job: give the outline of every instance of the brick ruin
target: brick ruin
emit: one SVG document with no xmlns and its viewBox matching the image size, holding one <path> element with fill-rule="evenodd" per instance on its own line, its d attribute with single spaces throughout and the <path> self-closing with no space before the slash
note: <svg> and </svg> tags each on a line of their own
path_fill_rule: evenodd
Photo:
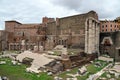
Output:
<svg viewBox="0 0 120 80">
<path fill-rule="evenodd" d="M 68 48 L 76 48 L 80 49 L 80 52 L 84 52 L 89 54 L 96 53 L 96 52 L 99 53 L 99 25 L 98 16 L 96 12 L 94 11 L 90 11 L 90 12 L 82 14 L 65 17 L 62 18 L 58 18 L 54 19 L 55 18 L 50 18 L 44 17 L 42 21 L 42 23 L 34 24 L 23 24 L 19 22 L 13 20 L 9 21 L 5 21 L 5 30 L 8 34 L 6 40 L 6 41 L 8 44 L 6 48 L 6 49 L 11 50 L 19 50 L 24 49 L 22 50 L 33 49 L 35 45 L 36 46 L 43 46 L 44 48 L 44 50 L 49 50 L 53 49 L 56 45 L 63 45 Z M 26 43 L 23 45 L 21 45 L 23 41 L 24 42 Z"/>
<path fill-rule="evenodd" d="M 6 46 L 7 48 L 7 42 L 6 44 L 7 41 L 6 40 L 7 34 L 8 36 L 7 32 L 3 31 L 5 30 L 0 30 L 0 51 L 5 50 Z M 3 46 L 3 44 L 4 44 L 4 45 Z"/>
<path fill-rule="evenodd" d="M 57 59 L 45 65 L 45 66 L 47 69 L 49 71 L 56 74 L 57 73 L 58 73 L 67 69 L 72 69 L 73 68 L 82 66 L 86 64 L 91 63 L 89 62 L 94 60 L 99 56 L 96 54 L 87 54 L 82 52 L 80 53 L 79 53 L 75 55 L 70 55 L 68 58 L 64 59 Z"/>
<path fill-rule="evenodd" d="M 115 61 L 120 61 L 120 43 L 119 45 L 120 39 L 120 32 L 118 31 L 114 32 L 108 33 L 110 32 L 105 33 L 101 33 L 100 36 L 100 53 L 101 55 L 104 54 L 108 55 L 113 58 L 114 58 Z"/>
</svg>

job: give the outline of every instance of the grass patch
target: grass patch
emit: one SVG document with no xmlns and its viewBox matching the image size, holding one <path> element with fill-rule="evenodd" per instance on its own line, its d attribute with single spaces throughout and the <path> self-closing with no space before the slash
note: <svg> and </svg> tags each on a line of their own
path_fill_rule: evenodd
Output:
<svg viewBox="0 0 120 80">
<path fill-rule="evenodd" d="M 55 53 L 53 54 L 57 56 L 61 55 L 62 52 L 60 51 L 52 51 Z"/>
<path fill-rule="evenodd" d="M 80 80 L 86 80 L 89 76 L 89 75 L 97 73 L 99 71 L 109 64 L 110 63 L 108 63 L 104 61 L 99 60 L 95 60 L 95 61 L 92 62 L 94 63 L 89 64 L 86 66 L 87 70 L 87 73 L 81 76 L 82 75 L 77 76 L 77 79 Z M 66 71 L 60 74 L 59 77 L 61 77 L 65 80 L 67 79 L 65 78 L 71 78 L 71 76 L 66 75 L 69 74 L 76 74 L 78 70 L 78 68 L 75 68 L 69 71 Z M 97 62 L 98 62 L 103 66 L 99 67 L 96 67 L 95 64 Z"/>
<path fill-rule="evenodd" d="M 3 59 L 0 59 L 2 62 L 3 60 L 7 62 L 7 64 L 0 65 L 0 75 L 2 76 L 6 76 L 11 80 L 53 80 L 53 77 L 52 76 L 48 76 L 47 73 L 42 73 L 38 74 L 30 73 L 25 72 L 26 66 L 27 65 L 14 65 L 16 66 L 12 65 L 12 64 L 10 59 L 6 58 L 1 58 Z"/>
<path fill-rule="evenodd" d="M 100 70 L 93 65 L 95 64 L 89 64 L 87 67 L 87 71 L 92 74 L 93 74 L 99 71 Z"/>
<path fill-rule="evenodd" d="M 77 79 L 80 80 L 85 80 L 89 77 L 90 73 L 88 73 L 82 76 L 77 76 Z"/>
<path fill-rule="evenodd" d="M 106 78 L 108 80 L 112 78 L 114 78 L 116 80 L 120 80 L 120 76 L 119 78 L 115 78 L 115 75 L 114 74 L 110 74 L 109 72 L 105 72 L 99 77 L 104 78 Z M 108 74 L 112 77 L 109 78 L 108 79 L 107 74 Z M 96 79 L 99 80 L 101 79 Z"/>
<path fill-rule="evenodd" d="M 89 73 L 94 74 L 101 70 L 102 69 L 109 64 L 110 63 L 108 63 L 104 61 L 99 60 L 95 60 L 91 65 L 90 63 L 88 67 L 87 65 L 87 69 Z M 95 64 L 97 62 L 98 62 L 102 65 L 100 67 L 96 67 Z"/>
<path fill-rule="evenodd" d="M 68 49 L 68 54 L 71 55 L 78 54 L 80 51 L 80 49 Z"/>
<path fill-rule="evenodd" d="M 69 71 L 65 71 L 63 72 L 59 75 L 57 76 L 64 78 L 62 79 L 71 78 L 71 76 L 66 75 L 69 74 L 76 74 L 78 70 L 78 68 L 74 68 Z"/>
<path fill-rule="evenodd" d="M 3 51 L 5 55 L 7 53 L 8 54 L 9 52 L 9 54 L 13 53 L 18 54 L 20 53 L 20 51 L 12 50 L 8 51 L 10 50 L 6 51 Z"/>
</svg>

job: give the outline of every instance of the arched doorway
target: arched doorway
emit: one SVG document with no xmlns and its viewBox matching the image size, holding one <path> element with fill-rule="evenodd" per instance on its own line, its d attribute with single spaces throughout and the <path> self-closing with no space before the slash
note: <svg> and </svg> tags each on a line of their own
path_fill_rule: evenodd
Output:
<svg viewBox="0 0 120 80">
<path fill-rule="evenodd" d="M 104 54 L 110 56 L 111 52 L 110 54 L 113 43 L 111 38 L 109 37 L 104 37 L 101 44 L 102 44 L 102 54 Z"/>
</svg>

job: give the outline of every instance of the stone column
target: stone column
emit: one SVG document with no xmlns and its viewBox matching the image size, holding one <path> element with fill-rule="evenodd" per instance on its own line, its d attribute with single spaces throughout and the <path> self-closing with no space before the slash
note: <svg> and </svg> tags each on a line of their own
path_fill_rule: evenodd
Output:
<svg viewBox="0 0 120 80">
<path fill-rule="evenodd" d="M 88 53 L 89 41 L 89 28 L 90 26 L 89 19 L 86 20 L 85 29 L 85 53 Z"/>
<path fill-rule="evenodd" d="M 94 52 L 99 52 L 99 29 L 98 22 L 95 20 L 91 18 L 88 18 L 88 20 L 86 20 L 85 27 L 85 53 L 92 54 Z M 89 19 L 89 23 L 88 21 Z"/>
<path fill-rule="evenodd" d="M 94 20 L 92 24 L 93 25 L 92 28 L 92 52 L 91 50 L 92 53 L 95 52 L 96 46 L 96 28 L 95 30 L 96 22 Z"/>
<path fill-rule="evenodd" d="M 85 53 L 88 53 L 88 38 L 89 34 L 88 32 L 89 28 L 88 30 L 89 26 L 89 23 L 88 25 L 89 19 L 87 19 L 85 25 Z"/>
<path fill-rule="evenodd" d="M 22 44 L 21 42 L 22 48 L 20 49 L 24 51 L 25 49 L 25 40 L 22 40 Z"/>
<path fill-rule="evenodd" d="M 98 23 L 96 25 L 96 50 L 99 54 L 99 29 L 100 27 Z"/>
<path fill-rule="evenodd" d="M 93 53 L 91 51 L 93 47 L 92 42 L 93 35 L 91 34 L 93 33 L 92 26 L 92 20 L 90 18 L 89 23 L 89 30 L 88 34 L 89 32 L 88 39 L 88 54 L 89 54 Z"/>
</svg>

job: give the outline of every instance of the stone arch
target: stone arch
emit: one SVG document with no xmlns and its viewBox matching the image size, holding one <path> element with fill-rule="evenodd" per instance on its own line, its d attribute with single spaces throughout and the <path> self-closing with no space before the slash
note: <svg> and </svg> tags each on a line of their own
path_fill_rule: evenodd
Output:
<svg viewBox="0 0 120 80">
<path fill-rule="evenodd" d="M 109 45 L 112 45 L 113 43 L 112 39 L 110 38 L 112 37 L 104 37 L 101 43 L 102 44 L 107 45 L 105 46 Z"/>
</svg>

